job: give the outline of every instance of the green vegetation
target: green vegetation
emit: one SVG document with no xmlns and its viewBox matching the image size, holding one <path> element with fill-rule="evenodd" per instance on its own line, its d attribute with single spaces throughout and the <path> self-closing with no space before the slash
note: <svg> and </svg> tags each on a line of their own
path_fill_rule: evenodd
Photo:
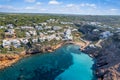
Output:
<svg viewBox="0 0 120 80">
<path fill-rule="evenodd" d="M 5 33 L 4 35 L 5 29 L 0 29 L 0 39 L 4 39 Z"/>
<path fill-rule="evenodd" d="M 29 38 L 29 43 L 27 45 L 22 43 L 21 42 L 21 47 L 17 48 L 14 48 L 12 45 L 9 49 L 1 47 L 0 48 L 0 53 L 17 53 L 22 51 L 26 49 L 32 48 L 36 43 L 34 43 L 33 44 L 32 39 L 35 38 L 39 37 L 40 33 L 39 35 L 40 31 L 42 33 L 46 33 L 48 34 L 45 35 L 51 35 L 54 33 L 48 33 L 46 32 L 53 29 L 36 30 L 38 29 L 35 30 L 35 28 L 35 26 L 39 24 L 39 23 L 46 22 L 46 20 L 53 19 L 57 20 L 59 22 L 49 23 L 45 26 L 41 26 L 43 27 L 50 26 L 58 26 L 63 27 L 62 29 L 58 31 L 56 30 L 55 32 L 57 33 L 62 32 L 66 29 L 67 29 L 69 28 L 65 26 L 75 27 L 71 29 L 75 29 L 74 28 L 78 29 L 79 27 L 75 26 L 80 23 L 81 23 L 81 24 L 85 22 L 99 22 L 103 24 L 101 25 L 108 25 L 114 27 L 120 27 L 120 16 L 96 16 L 84 15 L 86 16 L 80 15 L 60 15 L 44 14 L 17 14 L 13 13 L 15 14 L 0 14 L 0 26 L 5 26 L 9 24 L 13 24 L 15 32 L 16 39 L 17 38 L 25 38 L 26 36 L 26 32 L 29 32 L 29 28 L 28 30 L 24 30 L 20 29 L 20 26 L 30 26 L 34 27 L 33 31 L 34 31 L 34 29 L 37 33 L 37 35 L 33 36 L 31 36 L 30 40 Z M 46 40 L 43 42 L 38 41 L 38 45 L 39 44 L 42 46 L 48 46 L 49 43 L 49 46 L 52 46 L 57 44 L 61 42 L 61 40 L 58 41 L 53 39 L 54 40 L 48 41 Z M 72 32 L 74 42 L 75 41 L 79 41 L 80 39 L 79 35 L 80 37 L 81 35 L 82 38 L 83 34 L 77 31 L 76 32 Z M 7 28 L 8 29 L 4 28 L 1 28 L 0 31 L 0 44 L 2 44 L 2 40 L 5 39 L 5 30 L 9 29 Z M 59 23 L 62 21 L 63 22 L 72 22 L 76 24 L 63 24 Z M 63 35 L 60 36 L 63 37 Z M 32 35 L 31 33 L 30 35 Z"/>
<path fill-rule="evenodd" d="M 25 36 L 26 35 L 24 30 L 20 30 L 16 29 L 15 31 L 16 33 L 16 37 L 19 38 L 24 38 Z"/>
<path fill-rule="evenodd" d="M 3 25 L 4 26 L 8 24 L 13 24 L 15 26 L 21 26 L 26 25 L 30 26 L 35 24 L 33 23 L 39 24 L 37 23 L 43 22 L 51 18 L 58 19 L 61 21 L 70 21 L 74 22 L 83 21 L 90 21 L 94 22 L 95 21 L 100 22 L 107 25 L 109 24 L 111 26 L 116 26 L 116 27 L 120 26 L 120 16 L 98 16 L 84 15 L 86 16 L 82 15 L 60 15 L 44 14 L 14 14 L 10 13 L 12 14 L 0 14 L 0 25 Z"/>
<path fill-rule="evenodd" d="M 4 48 L 0 47 L 0 53 L 4 54 L 7 53 L 8 49 L 6 48 Z"/>
</svg>

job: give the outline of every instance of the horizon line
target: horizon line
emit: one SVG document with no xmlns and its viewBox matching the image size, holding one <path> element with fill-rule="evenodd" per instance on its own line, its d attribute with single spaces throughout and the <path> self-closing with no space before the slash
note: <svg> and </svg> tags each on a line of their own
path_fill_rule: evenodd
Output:
<svg viewBox="0 0 120 80">
<path fill-rule="evenodd" d="M 120 16 L 120 14 L 76 14 L 72 13 L 74 14 L 68 13 L 40 13 L 34 12 L 36 13 L 32 12 L 34 13 L 30 12 L 0 12 L 1 15 L 1 13 L 10 14 L 42 14 L 55 15 L 72 15 L 76 16 L 74 15 L 79 16 Z"/>
</svg>

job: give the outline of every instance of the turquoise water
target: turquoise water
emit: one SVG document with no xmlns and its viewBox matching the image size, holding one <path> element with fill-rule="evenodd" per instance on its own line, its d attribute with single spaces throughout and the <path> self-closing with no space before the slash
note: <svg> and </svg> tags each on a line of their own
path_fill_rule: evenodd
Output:
<svg viewBox="0 0 120 80">
<path fill-rule="evenodd" d="M 80 54 L 77 54 L 71 53 L 73 57 L 73 65 L 72 65 L 66 70 L 64 70 L 66 71 L 62 73 L 54 80 L 92 80 L 93 78 L 93 73 L 91 69 L 91 68 L 93 64 L 93 62 L 91 58 L 84 54 L 78 55 Z"/>
<path fill-rule="evenodd" d="M 79 47 L 74 45 L 66 45 L 58 49 L 54 52 L 53 53 L 39 54 L 28 57 L 21 60 L 12 66 L 7 68 L 3 70 L 0 70 L 0 80 L 92 80 L 94 77 L 92 70 L 93 69 L 91 69 L 94 62 L 91 57 L 79 51 Z"/>
</svg>

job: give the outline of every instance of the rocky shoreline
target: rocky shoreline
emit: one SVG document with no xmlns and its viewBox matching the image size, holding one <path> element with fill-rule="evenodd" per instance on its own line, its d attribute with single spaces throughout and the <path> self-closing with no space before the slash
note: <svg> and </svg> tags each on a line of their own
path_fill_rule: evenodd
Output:
<svg viewBox="0 0 120 80">
<path fill-rule="evenodd" d="M 113 35 L 102 39 L 100 38 L 100 34 L 107 31 L 111 31 L 111 29 L 104 29 L 103 27 L 103 29 L 96 26 L 90 25 L 82 25 L 84 26 L 78 25 L 79 29 L 79 31 L 83 33 L 85 35 L 82 38 L 91 42 L 89 46 L 88 46 L 83 50 L 81 51 L 89 55 L 94 58 L 95 58 L 95 63 L 93 67 L 94 67 L 94 74 L 97 76 L 98 80 L 120 80 L 120 32 L 116 31 L 118 30 L 112 31 Z M 94 30 L 98 30 L 97 32 Z"/>
<path fill-rule="evenodd" d="M 62 42 L 56 45 L 52 46 L 43 47 L 39 49 L 36 48 L 30 49 L 26 51 L 24 51 L 18 54 L 0 54 L 0 61 L 1 65 L 0 63 L 0 69 L 3 69 L 10 66 L 18 61 L 24 57 L 29 56 L 33 54 L 41 53 L 52 52 L 64 45 L 69 44 L 73 44 L 84 47 L 85 49 L 86 45 L 85 46 L 84 42 L 78 42 L 68 41 L 66 42 Z"/>
<path fill-rule="evenodd" d="M 92 48 L 88 47 L 82 52 L 84 52 L 90 55 L 96 59 L 96 63 L 93 65 L 97 68 L 95 68 L 95 73 L 98 78 L 98 80 L 120 80 L 120 53 L 119 55 L 120 49 L 120 44 L 118 40 L 118 42 L 110 39 L 111 40 L 106 40 L 101 43 L 102 48 Z"/>
<path fill-rule="evenodd" d="M 88 54 L 90 56 L 96 59 L 96 63 L 94 65 L 95 67 L 94 72 L 96 75 L 98 79 L 99 80 L 119 80 L 120 78 L 120 62 L 119 64 L 120 58 L 119 58 L 120 56 L 119 51 L 120 53 L 120 48 L 119 50 L 120 45 L 119 41 L 117 42 L 112 39 L 112 40 L 110 39 L 108 40 L 104 40 L 101 44 L 102 48 L 98 47 L 94 48 L 89 47 L 88 45 L 82 50 L 81 51 Z M 48 47 L 45 48 L 45 47 L 40 50 L 42 51 L 38 51 L 38 52 L 34 50 L 30 52 L 25 52 L 25 51 L 20 54 L 9 54 L 11 55 L 5 54 L 6 55 L 2 54 L 0 56 L 0 69 L 6 68 L 6 67 L 10 66 L 15 63 L 22 58 L 29 55 L 38 53 L 42 52 L 43 53 L 48 52 L 52 52 L 62 46 L 66 44 L 71 44 L 69 43 L 77 45 L 82 46 L 81 44 L 83 44 L 83 43 L 68 41 L 70 42 L 61 43 L 54 46 Z"/>
<path fill-rule="evenodd" d="M 25 51 L 24 51 L 19 54 L 11 54 L 13 53 L 9 54 L 0 54 L 0 69 L 3 69 L 10 66 L 15 63 L 22 58 L 27 56 L 29 56 L 25 54 Z"/>
<path fill-rule="evenodd" d="M 29 55 L 39 53 L 52 52 L 62 46 L 66 44 L 73 44 L 81 46 L 85 47 L 83 48 L 85 49 L 80 48 L 82 49 L 81 51 L 88 54 L 90 56 L 96 59 L 96 63 L 94 64 L 95 70 L 94 68 L 94 73 L 95 73 L 98 79 L 99 80 L 119 80 L 120 78 L 120 62 L 119 64 L 120 58 L 119 59 L 120 55 L 119 53 L 120 51 L 120 48 L 119 50 L 120 45 L 119 41 L 115 41 L 115 40 L 111 38 L 111 39 L 104 40 L 101 44 L 102 48 L 100 47 L 93 48 L 88 46 L 87 42 L 86 45 L 80 42 L 76 42 L 70 41 L 61 43 L 54 46 L 52 46 L 44 47 L 39 50 L 30 49 L 32 50 L 30 51 L 25 51 L 21 54 L 17 55 L 19 54 L 13 54 L 7 55 L 9 54 L 4 55 L 0 55 L 1 56 L 3 57 L 0 57 L 0 69 L 6 68 L 6 67 L 10 66 L 15 63 L 22 58 Z"/>
<path fill-rule="evenodd" d="M 0 69 L 3 69 L 10 66 L 18 61 L 24 57 L 30 56 L 32 54 L 43 53 L 48 52 L 52 52 L 58 48 L 62 46 L 63 43 L 60 43 L 60 44 L 50 47 L 46 47 L 42 48 L 39 50 L 32 49 L 28 51 L 24 51 L 18 54 L 11 53 L 9 54 L 0 54 Z"/>
<path fill-rule="evenodd" d="M 7 67 L 12 66 L 12 64 L 16 63 L 18 61 L 24 57 L 26 57 L 34 54 L 41 53 L 52 52 L 59 48 L 63 45 L 64 45 L 63 41 L 62 43 L 52 46 L 43 47 L 39 49 L 34 48 L 26 51 L 24 51 L 18 54 L 11 53 L 9 54 L 0 54 L 0 69 L 3 69 Z"/>
</svg>

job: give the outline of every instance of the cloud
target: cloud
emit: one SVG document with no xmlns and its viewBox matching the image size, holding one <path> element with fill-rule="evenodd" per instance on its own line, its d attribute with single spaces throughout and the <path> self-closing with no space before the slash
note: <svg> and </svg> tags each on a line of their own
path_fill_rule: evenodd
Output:
<svg viewBox="0 0 120 80">
<path fill-rule="evenodd" d="M 24 0 L 24 1 L 33 3 L 31 4 L 24 3 L 27 5 L 23 6 L 7 5 L 0 5 L 0 12 L 19 12 L 17 13 L 21 12 L 25 13 L 23 12 L 30 13 L 57 13 L 61 14 L 59 13 L 66 14 L 82 14 L 93 15 L 97 14 L 95 15 L 99 15 L 102 14 L 100 15 L 110 14 L 108 15 L 113 14 L 120 14 L 120 9 L 118 8 L 119 9 L 112 7 L 114 8 L 108 7 L 106 9 L 106 6 L 103 10 L 103 8 L 98 6 L 97 4 L 91 3 L 70 3 L 66 4 L 68 3 L 63 3 L 58 0 L 49 0 L 49 3 L 45 5 L 46 2 L 38 2 L 41 0 Z M 63 5 L 58 5 L 61 4 Z M 54 5 L 56 6 L 53 6 Z"/>
<path fill-rule="evenodd" d="M 27 10 L 33 10 L 37 8 L 33 7 L 28 7 L 30 6 L 24 8 Z"/>
<path fill-rule="evenodd" d="M 67 4 L 66 7 L 70 7 L 73 8 L 71 7 L 78 8 L 87 8 L 88 9 L 92 8 L 96 8 L 98 7 L 94 4 L 87 3 L 84 3 L 80 4 Z"/>
<path fill-rule="evenodd" d="M 25 0 L 25 2 L 27 2 L 32 3 L 36 1 L 37 0 Z"/>
<path fill-rule="evenodd" d="M 42 9 L 38 9 L 41 11 L 46 11 L 48 9 L 40 8 Z"/>
<path fill-rule="evenodd" d="M 81 7 L 89 7 L 96 8 L 96 4 L 84 3 L 80 4 Z"/>
<path fill-rule="evenodd" d="M 76 5 L 74 4 L 67 4 L 66 7 L 74 7 Z"/>
<path fill-rule="evenodd" d="M 66 9 L 65 12 L 66 10 L 69 11 L 80 11 L 80 6 L 76 4 L 67 4 L 63 9 L 63 10 Z"/>
<path fill-rule="evenodd" d="M 117 11 L 118 9 L 113 8 L 111 9 L 109 10 L 111 11 Z"/>
<path fill-rule="evenodd" d="M 50 0 L 48 4 L 54 5 L 58 5 L 62 3 L 55 0 L 51 0 L 51 2 Z"/>
<path fill-rule="evenodd" d="M 3 9 L 8 10 L 8 9 L 12 10 L 16 10 L 17 9 L 12 6 L 8 5 L 0 5 L 0 9 Z"/>
<path fill-rule="evenodd" d="M 41 5 L 43 3 L 39 2 L 36 2 L 36 5 Z"/>
</svg>

